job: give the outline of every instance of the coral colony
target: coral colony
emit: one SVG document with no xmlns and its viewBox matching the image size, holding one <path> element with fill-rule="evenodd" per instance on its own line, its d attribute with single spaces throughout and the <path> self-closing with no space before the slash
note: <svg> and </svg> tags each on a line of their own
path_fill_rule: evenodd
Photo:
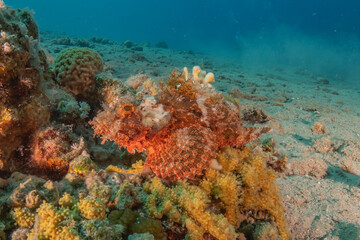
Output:
<svg viewBox="0 0 360 240">
<path fill-rule="evenodd" d="M 214 73 L 207 73 L 195 66 L 190 74 L 188 69 L 174 70 L 166 81 L 158 83 L 145 75 L 136 75 L 125 81 L 110 78 L 103 74 L 103 64 L 100 55 L 92 49 L 75 47 L 68 48 L 58 53 L 53 64 L 46 50 L 40 48 L 38 28 L 31 14 L 26 10 L 12 9 L 1 3 L 0 8 L 1 39 L 0 62 L 0 239 L 167 239 L 291 239 L 285 224 L 283 207 L 275 183 L 276 171 L 267 163 L 275 152 L 260 142 L 248 144 L 270 129 L 245 127 L 242 123 L 240 105 L 236 99 L 220 94 L 211 84 L 215 81 Z"/>
</svg>

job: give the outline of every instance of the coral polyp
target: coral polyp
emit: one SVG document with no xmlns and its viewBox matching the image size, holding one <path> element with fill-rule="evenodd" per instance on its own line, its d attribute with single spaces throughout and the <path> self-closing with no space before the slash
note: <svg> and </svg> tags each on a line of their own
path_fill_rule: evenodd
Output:
<svg viewBox="0 0 360 240">
<path fill-rule="evenodd" d="M 116 88 L 111 92 L 113 99 L 105 95 L 104 111 L 100 112 L 90 123 L 93 127 L 96 135 L 101 136 L 103 140 L 112 140 L 122 147 L 126 147 L 129 152 L 137 151 L 141 152 L 146 150 L 148 154 L 144 166 L 151 169 L 158 177 L 171 180 L 192 179 L 201 174 L 203 170 L 209 168 L 211 162 L 216 156 L 217 150 L 225 146 L 241 148 L 248 142 L 257 138 L 268 129 L 256 129 L 243 127 L 238 106 L 225 100 L 223 96 L 211 87 L 210 83 L 199 77 L 199 68 L 194 68 L 193 76 L 189 75 L 187 71 L 182 72 L 175 70 L 170 76 L 166 83 L 155 87 L 158 93 L 154 96 L 144 93 L 135 92 L 128 90 L 124 92 L 124 86 Z M 139 75 L 139 80 L 132 78 L 130 82 L 136 82 L 136 89 L 145 89 L 141 84 L 145 83 L 143 75 Z M 118 94 L 112 92 L 117 90 Z"/>
</svg>

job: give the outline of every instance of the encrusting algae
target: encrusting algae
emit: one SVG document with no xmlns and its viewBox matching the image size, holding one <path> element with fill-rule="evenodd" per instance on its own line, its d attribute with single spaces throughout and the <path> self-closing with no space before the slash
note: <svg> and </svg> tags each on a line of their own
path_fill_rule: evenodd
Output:
<svg viewBox="0 0 360 240">
<path fill-rule="evenodd" d="M 165 82 L 158 83 L 145 75 L 136 75 L 123 82 L 98 73 L 103 70 L 101 56 L 93 50 L 86 48 L 68 48 L 57 56 L 52 70 L 46 54 L 35 40 L 39 38 L 37 27 L 29 12 L 2 6 L 0 10 L 1 38 L 0 77 L 0 171 L 5 178 L 0 178 L 0 239 L 86 240 L 133 239 L 215 239 L 224 240 L 247 239 L 291 239 L 284 218 L 284 210 L 275 182 L 276 172 L 282 169 L 284 162 L 274 163 L 271 157 L 274 153 L 267 144 L 255 143 L 248 144 L 270 130 L 266 127 L 258 128 L 244 127 L 240 113 L 241 105 L 237 99 L 221 94 L 211 85 L 215 80 L 214 73 L 207 73 L 195 65 L 191 74 L 186 67 L 181 71 L 175 70 Z M 105 141 L 114 141 L 117 145 L 109 143 Z M 101 140 L 91 135 L 100 136 Z"/>
</svg>

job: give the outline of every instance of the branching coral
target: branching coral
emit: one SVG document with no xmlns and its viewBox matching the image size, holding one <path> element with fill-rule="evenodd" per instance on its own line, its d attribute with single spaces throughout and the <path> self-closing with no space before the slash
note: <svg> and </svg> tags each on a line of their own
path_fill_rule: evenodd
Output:
<svg viewBox="0 0 360 240">
<path fill-rule="evenodd" d="M 98 114 L 90 123 L 93 127 L 96 134 L 101 136 L 103 140 L 113 140 L 120 146 L 125 146 L 129 152 L 146 150 L 148 154 L 144 167 L 149 168 L 159 177 L 175 180 L 180 179 L 190 179 L 202 174 L 203 170 L 208 168 L 211 161 L 215 158 L 217 150 L 223 146 L 240 147 L 259 136 L 268 129 L 243 128 L 238 107 L 224 99 L 222 95 L 206 84 L 195 67 L 192 78 L 187 72 L 173 71 L 166 84 L 160 86 L 155 96 L 142 94 L 142 99 L 137 99 L 138 95 L 128 90 L 122 86 L 118 88 L 114 85 L 106 89 L 105 96 L 104 111 Z M 135 82 L 136 88 L 141 88 L 142 78 Z M 130 83 L 134 83 L 133 79 Z"/>
</svg>

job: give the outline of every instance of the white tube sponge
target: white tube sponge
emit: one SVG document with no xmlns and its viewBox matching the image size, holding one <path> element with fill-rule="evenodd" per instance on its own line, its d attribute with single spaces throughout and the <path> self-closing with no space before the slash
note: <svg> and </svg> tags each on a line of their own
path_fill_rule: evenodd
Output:
<svg viewBox="0 0 360 240">
<path fill-rule="evenodd" d="M 203 80 L 203 76 L 205 76 L 206 72 L 201 70 L 202 69 L 198 66 L 194 66 L 192 72 L 193 78 L 194 80 L 200 82 L 200 84 Z"/>
<path fill-rule="evenodd" d="M 210 73 L 207 73 L 204 79 L 204 82 L 207 83 L 211 83 L 215 82 L 215 77 L 213 73 L 212 72 L 208 72 Z"/>
<path fill-rule="evenodd" d="M 183 69 L 185 76 L 185 78 L 187 81 L 190 77 L 189 72 L 187 67 L 184 67 Z"/>
</svg>

